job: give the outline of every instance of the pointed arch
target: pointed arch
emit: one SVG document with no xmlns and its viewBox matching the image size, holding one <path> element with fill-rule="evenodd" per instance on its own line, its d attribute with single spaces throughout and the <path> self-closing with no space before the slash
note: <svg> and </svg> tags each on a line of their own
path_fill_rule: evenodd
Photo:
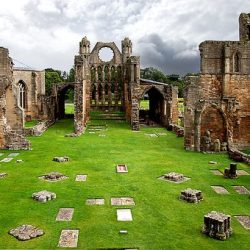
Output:
<svg viewBox="0 0 250 250">
<path fill-rule="evenodd" d="M 27 109 L 27 93 L 28 91 L 27 86 L 23 80 L 20 80 L 18 83 L 19 99 L 18 104 L 21 108 L 26 109 Z"/>
</svg>

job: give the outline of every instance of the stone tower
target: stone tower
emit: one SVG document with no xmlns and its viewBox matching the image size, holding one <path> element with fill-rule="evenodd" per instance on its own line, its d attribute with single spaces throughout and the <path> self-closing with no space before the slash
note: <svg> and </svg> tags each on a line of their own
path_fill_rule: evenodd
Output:
<svg viewBox="0 0 250 250">
<path fill-rule="evenodd" d="M 83 56 L 84 58 L 88 58 L 88 57 L 90 53 L 90 42 L 87 38 L 86 36 L 84 37 L 83 37 L 79 45 L 79 54 Z"/>
<path fill-rule="evenodd" d="M 127 37 L 125 37 L 123 41 L 122 39 L 122 50 L 123 58 L 123 62 L 126 62 L 128 58 L 132 55 L 132 44 L 131 40 Z"/>
<path fill-rule="evenodd" d="M 239 17 L 239 31 L 240 41 L 250 41 L 250 13 L 246 14 L 247 13 L 241 13 L 241 15 Z"/>
</svg>

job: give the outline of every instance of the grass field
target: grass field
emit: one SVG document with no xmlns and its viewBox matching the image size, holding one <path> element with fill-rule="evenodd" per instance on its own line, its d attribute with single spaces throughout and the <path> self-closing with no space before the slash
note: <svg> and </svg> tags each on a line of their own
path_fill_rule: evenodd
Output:
<svg viewBox="0 0 250 250">
<path fill-rule="evenodd" d="M 65 103 L 65 114 L 74 114 L 74 103 Z"/>
<path fill-rule="evenodd" d="M 225 154 L 206 154 L 183 151 L 183 139 L 162 128 L 143 128 L 137 133 L 131 131 L 127 123 L 119 121 L 105 121 L 108 127 L 108 131 L 101 131 L 91 135 L 87 129 L 85 134 L 79 137 L 64 137 L 65 134 L 72 132 L 73 126 L 73 120 L 60 120 L 40 137 L 30 137 L 33 150 L 29 151 L 22 151 L 11 163 L 0 163 L 1 172 L 6 172 L 8 176 L 0 180 L 0 249 L 57 249 L 58 240 L 62 229 L 79 229 L 78 249 L 115 248 L 134 248 L 154 250 L 169 249 L 249 249 L 250 239 L 250 231 L 246 230 L 232 217 L 232 226 L 234 233 L 228 241 L 220 241 L 209 238 L 201 233 L 204 215 L 214 209 L 232 215 L 250 215 L 250 200 L 248 195 L 239 195 L 233 190 L 232 185 L 244 185 L 250 190 L 250 176 L 242 176 L 236 180 L 225 179 L 221 176 L 215 176 L 208 170 L 215 168 L 222 170 L 231 162 Z M 110 197 L 130 196 L 134 198 L 136 205 L 132 208 L 133 222 L 117 222 L 116 217 L 116 207 L 110 205 Z M 8 234 L 9 230 L 23 224 L 31 224 L 41 228 L 45 231 L 45 235 L 29 241 L 21 242 Z M 189 204 L 178 199 L 180 191 L 188 187 L 202 190 L 205 199 L 200 204 Z M 192 179 L 180 184 L 176 184 L 158 180 L 158 177 L 170 171 L 181 172 Z M 44 204 L 32 200 L 31 196 L 33 192 L 41 191 L 45 189 L 57 193 L 57 199 Z M 37 177 L 52 171 L 57 171 L 67 175 L 68 179 L 54 183 L 45 182 Z M 59 209 L 65 207 L 75 208 L 72 222 L 62 222 L 54 221 Z M 87 198 L 105 198 L 105 206 L 86 206 L 85 202 Z M 222 185 L 231 193 L 227 195 L 216 194 L 209 185 Z M 117 174 L 114 167 L 120 163 L 127 164 L 129 172 L 125 174 Z M 70 156 L 70 161 L 65 163 L 52 162 L 53 156 Z M 88 174 L 87 182 L 75 182 L 76 174 Z M 167 133 L 158 137 L 148 137 L 145 133 Z M 239 163 L 238 168 L 250 171 L 249 167 Z M 128 235 L 122 235 L 118 233 L 122 229 L 128 230 Z M 208 165 L 210 160 L 217 161 L 218 165 Z M 0 150 L 5 155 L 0 158 L 5 157 L 11 152 Z M 16 163 L 15 159 L 22 159 L 23 163 Z M 107 137 L 100 137 L 99 134 L 105 134 Z M 95 121 L 98 125 L 103 122 Z"/>
</svg>

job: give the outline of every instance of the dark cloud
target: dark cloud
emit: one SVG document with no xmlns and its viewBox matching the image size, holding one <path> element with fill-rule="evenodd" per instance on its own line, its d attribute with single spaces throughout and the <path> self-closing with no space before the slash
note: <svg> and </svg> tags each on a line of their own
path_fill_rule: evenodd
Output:
<svg viewBox="0 0 250 250">
<path fill-rule="evenodd" d="M 148 67 L 152 66 L 160 69 L 164 72 L 168 74 L 179 74 L 184 75 L 188 73 L 193 73 L 199 71 L 199 55 L 198 46 L 195 50 L 195 45 L 191 46 L 187 44 L 184 40 L 176 42 L 172 42 L 168 41 L 164 42 L 160 36 L 156 34 L 152 34 L 141 38 L 138 42 L 137 48 L 137 52 L 141 55 L 141 67 Z"/>
</svg>

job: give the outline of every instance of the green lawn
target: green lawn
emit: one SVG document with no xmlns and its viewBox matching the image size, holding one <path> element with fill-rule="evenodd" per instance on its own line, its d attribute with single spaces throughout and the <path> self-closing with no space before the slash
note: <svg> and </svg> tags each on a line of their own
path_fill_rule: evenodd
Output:
<svg viewBox="0 0 250 250">
<path fill-rule="evenodd" d="M 74 103 L 65 103 L 65 114 L 74 114 Z"/>
<path fill-rule="evenodd" d="M 38 121 L 37 120 L 33 120 L 31 121 L 25 122 L 25 128 L 31 128 L 38 124 Z"/>
<path fill-rule="evenodd" d="M 80 229 L 78 244 L 78 249 L 115 248 L 134 248 L 154 250 L 169 249 L 249 249 L 250 239 L 250 231 L 246 230 L 232 217 L 232 226 L 234 233 L 228 241 L 220 241 L 209 238 L 201 233 L 204 215 L 214 209 L 232 215 L 250 215 L 250 200 L 248 195 L 240 195 L 235 192 L 231 185 L 244 185 L 250 190 L 250 176 L 242 176 L 236 180 L 225 179 L 221 176 L 216 176 L 210 173 L 209 169 L 216 168 L 223 170 L 231 162 L 225 154 L 206 154 L 183 151 L 183 138 L 177 138 L 176 135 L 161 128 L 143 128 L 137 133 L 131 131 L 127 123 L 119 121 L 105 121 L 109 129 L 91 134 L 87 130 L 85 134 L 77 138 L 63 137 L 73 130 L 73 120 L 60 120 L 40 137 L 31 137 L 33 151 L 22 151 L 15 159 L 21 159 L 25 162 L 17 163 L 13 160 L 9 163 L 0 163 L 1 172 L 5 172 L 9 175 L 0 181 L 0 249 L 57 249 L 59 236 L 62 229 Z M 110 205 L 110 197 L 129 196 L 135 198 L 136 206 L 132 207 L 133 222 L 116 222 L 116 207 Z M 45 235 L 29 241 L 21 242 L 8 234 L 9 230 L 22 224 L 31 224 L 41 228 L 45 231 Z M 204 200 L 198 204 L 189 204 L 178 199 L 181 190 L 187 187 L 201 189 L 204 195 Z M 176 171 L 192 178 L 188 182 L 178 184 L 164 182 L 156 178 L 169 171 Z M 33 192 L 41 191 L 45 189 L 57 193 L 57 199 L 43 204 L 32 200 L 31 196 Z M 74 207 L 75 211 L 71 222 L 60 222 L 54 221 L 60 207 Z M 47 183 L 37 177 L 52 171 L 58 171 L 68 176 L 68 179 L 54 183 Z M 105 206 L 85 206 L 86 198 L 98 198 L 105 198 Z M 216 194 L 209 185 L 224 185 L 228 190 L 230 195 L 222 195 Z M 114 167 L 119 163 L 127 163 L 129 174 L 117 174 Z M 53 156 L 70 156 L 70 162 L 64 163 L 57 163 L 52 161 Z M 88 174 L 87 182 L 75 182 L 75 174 Z M 159 137 L 149 137 L 144 134 L 159 132 L 167 134 Z M 238 164 L 239 168 L 250 172 L 249 167 L 243 164 Z M 122 235 L 118 233 L 122 229 L 128 230 L 128 235 Z M 219 162 L 216 166 L 207 164 L 211 160 Z M 2 150 L 3 155 L 1 159 L 10 153 Z M 106 137 L 99 137 L 98 134 L 106 134 Z M 100 120 L 94 123 L 101 124 Z"/>
</svg>

